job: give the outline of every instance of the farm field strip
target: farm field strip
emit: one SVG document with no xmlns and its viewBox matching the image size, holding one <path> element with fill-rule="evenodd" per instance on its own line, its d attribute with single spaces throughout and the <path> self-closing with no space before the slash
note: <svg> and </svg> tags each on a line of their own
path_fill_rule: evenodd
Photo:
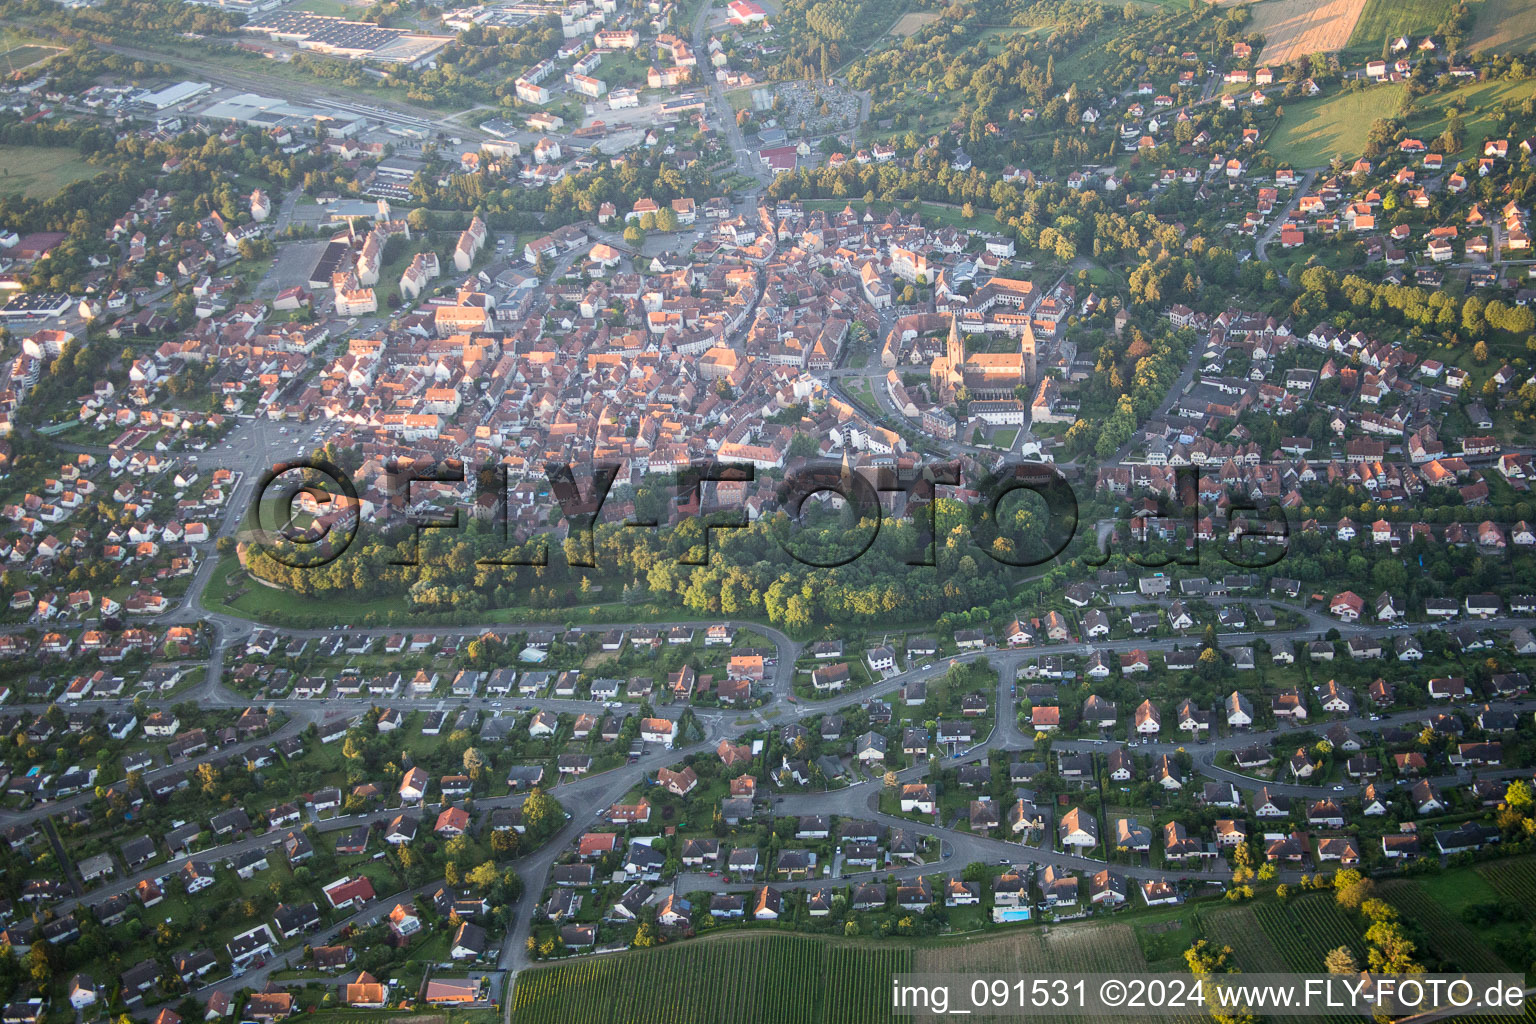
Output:
<svg viewBox="0 0 1536 1024">
<path fill-rule="evenodd" d="M 1341 945 L 1348 946 L 1363 963 L 1365 949 L 1359 929 L 1348 919 L 1330 894 L 1323 893 L 1294 900 L 1292 910 L 1305 931 L 1321 944 L 1324 954 Z"/>
<path fill-rule="evenodd" d="M 1484 946 L 1475 933 L 1438 903 L 1415 881 L 1399 879 L 1387 882 L 1380 887 L 1381 895 L 1417 926 L 1436 955 L 1467 971 L 1497 973 L 1510 971 L 1510 967 L 1500 957 Z"/>
<path fill-rule="evenodd" d="M 941 16 L 937 11 L 905 12 L 893 25 L 890 30 L 890 35 L 904 39 L 915 34 L 923 28 L 936 21 Z"/>
<path fill-rule="evenodd" d="M 1524 53 L 1536 48 L 1536 0 L 1482 0 L 1466 50 L 1470 52 L 1485 50 L 1497 53 Z"/>
<path fill-rule="evenodd" d="M 1214 942 L 1231 948 L 1242 970 L 1249 973 L 1284 973 L 1288 967 L 1287 962 L 1262 928 L 1253 907 L 1239 907 L 1202 915 L 1201 922 L 1206 936 Z"/>
<path fill-rule="evenodd" d="M 1348 946 L 1355 954 L 1359 963 L 1364 963 L 1363 946 L 1359 937 L 1328 894 L 1292 898 L 1288 905 L 1266 902 L 1254 906 L 1255 916 L 1263 932 L 1278 950 L 1291 971 L 1298 973 L 1318 973 L 1323 971 L 1323 963 L 1327 953 L 1341 945 Z M 1355 1018 L 1341 1017 L 1324 1018 L 1331 1022 L 1349 1022 Z"/>
<path fill-rule="evenodd" d="M 706 1024 L 729 1019 L 761 1021 L 767 1024 L 873 1024 L 890 1018 L 888 985 L 891 975 L 912 970 L 913 952 L 903 947 L 882 948 L 793 935 L 728 936 L 664 948 L 577 959 L 522 972 L 512 996 L 513 1024 Z"/>
<path fill-rule="evenodd" d="M 1264 36 L 1265 42 L 1259 56 L 1268 64 L 1287 63 L 1297 58 L 1320 52 L 1333 52 L 1343 49 L 1350 39 L 1359 18 L 1366 5 L 1366 0 L 1262 0 L 1251 6 L 1251 19 L 1245 30 Z"/>
<path fill-rule="evenodd" d="M 1341 917 L 1327 895 L 1294 899 L 1289 907 L 1271 903 L 1258 904 L 1255 908 L 1256 916 L 1264 931 L 1278 949 L 1291 970 L 1301 973 L 1315 973 L 1322 970 L 1323 959 L 1329 951 L 1341 945 L 1348 945 L 1359 957 L 1363 951 L 1359 938 Z M 1310 901 L 1316 906 L 1303 906 Z"/>
<path fill-rule="evenodd" d="M 1394 40 L 1400 36 L 1407 36 L 1415 46 L 1426 35 L 1431 34 L 1450 12 L 1453 0 L 1368 0 L 1347 45 L 1378 50 L 1385 40 Z"/>
<path fill-rule="evenodd" d="M 1147 963 L 1130 925 L 1114 924 L 1101 927 L 1072 927 L 1041 932 L 1035 930 L 969 943 L 920 948 L 914 956 L 912 970 L 919 972 L 961 972 L 1026 977 L 1042 973 L 1147 973 Z M 1019 1021 L 1019 1017 L 972 1016 L 966 1018 L 975 1021 Z M 1095 1021 L 1093 1017 L 1052 1017 L 1052 1021 Z M 1191 1024 L 1204 1018 L 1189 1018 Z"/>
<path fill-rule="evenodd" d="M 911 972 L 912 966 L 911 949 L 895 948 L 876 950 L 835 946 L 829 950 L 827 970 L 825 1019 L 852 1024 L 877 1024 L 890 1018 L 888 1006 L 890 978 L 895 974 Z"/>
<path fill-rule="evenodd" d="M 1501 896 L 1520 906 L 1536 907 L 1536 859 L 1523 857 L 1513 859 L 1494 861 L 1478 866 L 1476 870 L 1494 889 Z"/>
</svg>

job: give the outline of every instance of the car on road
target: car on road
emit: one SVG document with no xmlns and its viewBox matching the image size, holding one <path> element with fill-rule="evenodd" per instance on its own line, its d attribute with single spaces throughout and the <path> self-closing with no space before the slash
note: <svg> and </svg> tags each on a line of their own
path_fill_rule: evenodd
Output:
<svg viewBox="0 0 1536 1024">
<path fill-rule="evenodd" d="M 1333 786 L 1333 791 L 1338 792 L 1343 792 L 1345 788 L 1343 784 L 1337 784 Z"/>
</svg>

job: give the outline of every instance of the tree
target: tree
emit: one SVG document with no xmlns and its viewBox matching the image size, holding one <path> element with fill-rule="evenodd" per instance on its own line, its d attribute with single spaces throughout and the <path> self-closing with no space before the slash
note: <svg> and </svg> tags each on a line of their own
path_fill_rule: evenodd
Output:
<svg viewBox="0 0 1536 1024">
<path fill-rule="evenodd" d="M 1200 939 L 1185 952 L 1186 962 L 1192 974 L 1205 981 L 1211 981 L 1214 976 L 1239 973 L 1231 961 L 1232 951 L 1230 947 L 1215 945 L 1207 940 Z M 1245 1008 L 1212 1004 L 1208 1008 L 1213 1020 L 1221 1024 L 1250 1024 L 1256 1020 L 1255 1016 Z"/>
<path fill-rule="evenodd" d="M 1352 951 L 1346 946 L 1340 946 L 1330 951 L 1325 957 L 1324 963 L 1327 973 L 1341 975 L 1357 975 L 1359 971 L 1358 963 Z"/>
<path fill-rule="evenodd" d="M 35 942 L 30 948 L 26 960 L 28 973 L 35 985 L 40 989 L 46 990 L 51 982 L 53 969 L 49 959 L 49 942 Z"/>
<path fill-rule="evenodd" d="M 480 774 L 486 766 L 487 762 L 486 758 L 476 747 L 470 746 L 465 749 L 462 756 L 462 761 L 465 771 L 473 779 L 478 779 Z"/>
<path fill-rule="evenodd" d="M 1339 906 L 1352 910 L 1359 910 L 1366 901 L 1372 897 L 1375 889 L 1375 881 L 1364 877 L 1357 871 L 1347 869 L 1339 873 L 1340 877 L 1335 879 L 1335 900 Z M 1353 876 L 1345 879 L 1345 875 Z"/>
<path fill-rule="evenodd" d="M 633 225 L 626 227 L 623 233 L 623 239 L 626 244 L 633 248 L 638 249 L 644 244 L 646 237 L 645 233 L 640 227 Z"/>
<path fill-rule="evenodd" d="M 1415 973 L 1423 969 L 1412 959 L 1417 947 L 1407 936 L 1401 924 L 1395 920 L 1387 921 L 1383 920 L 1371 925 L 1364 935 L 1371 947 L 1368 952 L 1368 964 L 1372 971 L 1383 973 Z"/>
<path fill-rule="evenodd" d="M 529 793 L 522 806 L 525 826 L 528 835 L 540 837 L 557 828 L 564 818 L 564 812 L 559 803 L 541 788 L 535 787 Z"/>
<path fill-rule="evenodd" d="M 633 948 L 649 948 L 655 944 L 655 938 L 654 931 L 649 922 L 642 922 L 637 931 L 632 943 Z"/>
</svg>

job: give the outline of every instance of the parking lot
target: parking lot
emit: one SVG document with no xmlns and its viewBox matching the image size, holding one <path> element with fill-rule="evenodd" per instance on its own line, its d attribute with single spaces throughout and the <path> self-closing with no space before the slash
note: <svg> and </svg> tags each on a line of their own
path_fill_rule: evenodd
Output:
<svg viewBox="0 0 1536 1024">
<path fill-rule="evenodd" d="M 309 274 L 327 243 L 326 239 L 285 244 L 279 247 L 273 264 L 255 290 L 257 296 L 272 296 L 288 288 L 296 286 L 308 287 Z"/>
</svg>

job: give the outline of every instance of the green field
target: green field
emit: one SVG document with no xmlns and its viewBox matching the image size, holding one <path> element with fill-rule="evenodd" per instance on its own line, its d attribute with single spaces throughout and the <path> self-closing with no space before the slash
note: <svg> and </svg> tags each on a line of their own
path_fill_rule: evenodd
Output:
<svg viewBox="0 0 1536 1024">
<path fill-rule="evenodd" d="M 1289 968 L 1285 959 L 1260 926 L 1255 909 L 1249 905 L 1204 914 L 1201 919 L 1202 928 L 1207 938 L 1232 949 L 1242 970 L 1251 973 L 1283 973 Z"/>
<path fill-rule="evenodd" d="M 0 67 L 7 74 L 19 71 L 61 52 L 61 48 L 32 44 L 23 44 L 5 51 L 0 56 Z"/>
<path fill-rule="evenodd" d="M 1488 137 L 1496 137 L 1500 121 L 1498 109 L 1507 103 L 1521 103 L 1536 92 L 1536 80 L 1500 81 L 1471 83 L 1449 91 L 1434 93 L 1420 98 L 1408 122 L 1411 131 L 1427 142 L 1442 133 L 1449 126 L 1448 109 L 1455 105 L 1461 109 L 1465 145 L 1458 154 L 1447 154 L 1460 159 L 1475 158 L 1482 155 L 1482 144 Z"/>
<path fill-rule="evenodd" d="M 1518 905 L 1530 907 L 1536 905 L 1536 859 L 1524 857 L 1490 862 L 1478 867 L 1477 871 L 1502 898 Z"/>
<path fill-rule="evenodd" d="M 1264 902 L 1256 905 L 1255 912 L 1263 931 L 1278 950 L 1291 970 L 1301 973 L 1316 973 L 1323 969 L 1323 960 L 1328 952 L 1342 945 L 1350 947 L 1360 962 L 1364 961 L 1364 949 L 1359 930 L 1345 916 L 1335 903 L 1331 894 L 1315 894 L 1294 898 L 1286 904 Z"/>
<path fill-rule="evenodd" d="M 1367 0 L 1366 5 L 1352 32 L 1348 44 L 1349 48 L 1371 49 L 1377 56 L 1384 40 L 1390 42 L 1400 36 L 1406 36 L 1416 45 L 1424 36 L 1429 35 L 1443 22 L 1453 6 L 1453 0 Z"/>
<path fill-rule="evenodd" d="M 1393 116 L 1399 109 L 1406 85 L 1379 85 L 1355 92 L 1286 104 L 1284 117 L 1269 138 L 1266 149 L 1277 161 L 1288 162 L 1295 168 L 1309 168 L 1325 165 L 1336 155 L 1351 158 L 1358 156 L 1372 123 L 1379 118 Z"/>
<path fill-rule="evenodd" d="M 291 8 L 323 15 L 343 17 L 350 17 L 362 9 L 346 3 L 342 0 L 302 0 Z"/>
<path fill-rule="evenodd" d="M 69 183 L 102 173 L 100 169 L 87 164 L 74 149 L 63 147 L 0 146 L 0 194 L 11 194 L 19 192 L 30 198 L 49 198 Z"/>
<path fill-rule="evenodd" d="M 922 940 L 915 944 L 738 932 L 655 949 L 592 957 L 520 972 L 511 1000 L 512 1024 L 682 1024 L 724 1021 L 805 1022 L 819 1024 L 873 1024 L 894 1019 L 890 1004 L 890 977 L 905 972 L 996 974 L 1000 977 L 1027 977 L 1046 972 L 1098 971 L 1145 974 L 1150 967 L 1129 924 L 1073 923 L 1048 930 L 1026 929 L 973 941 Z M 1137 925 L 1157 924 L 1165 934 L 1187 940 L 1200 913 L 1192 907 L 1176 907 L 1137 915 Z"/>
<path fill-rule="evenodd" d="M 1433 954 L 1463 970 L 1494 973 L 1507 972 L 1511 969 L 1501 958 L 1487 948 L 1472 930 L 1417 882 L 1403 879 L 1386 882 L 1380 888 L 1382 895 L 1408 920 L 1416 925 L 1428 943 Z"/>
<path fill-rule="evenodd" d="M 626 86 L 642 90 L 647 88 L 647 70 L 650 64 L 639 51 L 614 51 L 604 54 L 602 61 L 594 71 L 593 76 L 603 81 L 612 89 Z M 747 97 L 749 106 L 751 90 L 746 90 L 741 94 Z"/>
<path fill-rule="evenodd" d="M 25 45 L 41 42 L 40 38 L 25 29 L 6 25 L 0 25 L 0 53 Z"/>
<path fill-rule="evenodd" d="M 1478 7 L 1475 24 L 1466 48 L 1471 52 L 1488 51 L 1495 53 L 1526 53 L 1536 50 L 1536 0 L 1484 0 Z"/>
<path fill-rule="evenodd" d="M 512 1018 L 515 1024 L 688 1024 L 710 1024 L 723 1020 L 855 1024 L 889 1017 L 887 988 L 891 974 L 911 970 L 911 948 L 839 944 L 786 935 L 736 936 L 602 958 L 592 958 L 519 973 L 512 999 Z"/>
</svg>

